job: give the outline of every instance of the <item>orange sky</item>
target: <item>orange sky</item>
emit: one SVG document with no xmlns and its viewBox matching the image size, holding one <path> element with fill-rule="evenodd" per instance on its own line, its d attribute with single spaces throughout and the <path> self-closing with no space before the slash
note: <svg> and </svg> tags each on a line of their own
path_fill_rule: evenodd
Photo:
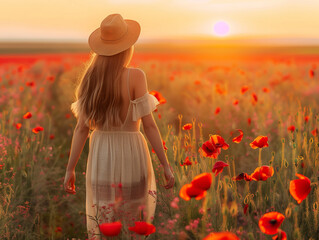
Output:
<svg viewBox="0 0 319 240">
<path fill-rule="evenodd" d="M 235 36 L 253 36 L 286 37 L 294 38 L 298 37 L 313 38 L 319 38 L 319 0 L 197 0 L 53 0 L 5 0 L 1 2 L 0 19 L 0 41 L 15 39 L 20 40 L 73 40 L 86 41 L 90 33 L 99 26 L 101 21 L 110 13 L 120 13 L 124 18 L 137 20 L 141 25 L 142 29 L 140 40 L 167 38 L 176 38 L 197 35 L 207 35 L 214 36 L 213 27 L 216 21 L 223 20 L 229 24 L 230 30 L 228 37 Z"/>
</svg>

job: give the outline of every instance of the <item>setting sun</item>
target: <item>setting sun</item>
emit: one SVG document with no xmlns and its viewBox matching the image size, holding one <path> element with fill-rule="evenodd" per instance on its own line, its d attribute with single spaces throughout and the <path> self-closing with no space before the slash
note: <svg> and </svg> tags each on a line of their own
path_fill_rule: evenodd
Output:
<svg viewBox="0 0 319 240">
<path fill-rule="evenodd" d="M 228 23 L 224 21 L 219 21 L 214 24 L 214 34 L 218 36 L 224 36 L 229 34 L 229 30 L 230 30 Z"/>
</svg>

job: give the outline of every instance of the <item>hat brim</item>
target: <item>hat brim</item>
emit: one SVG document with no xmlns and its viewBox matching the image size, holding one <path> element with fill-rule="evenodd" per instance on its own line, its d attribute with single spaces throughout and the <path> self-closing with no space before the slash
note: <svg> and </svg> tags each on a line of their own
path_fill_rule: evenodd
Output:
<svg viewBox="0 0 319 240">
<path fill-rule="evenodd" d="M 114 41 L 105 41 L 100 38 L 101 34 L 101 28 L 98 28 L 94 31 L 93 31 L 89 37 L 88 42 L 89 45 L 92 50 L 99 55 L 110 56 L 117 54 L 131 47 L 137 40 L 140 34 L 140 27 L 139 23 L 133 20 L 124 19 L 126 20 L 124 20 L 127 24 L 127 31 L 125 35 L 118 40 Z"/>
</svg>

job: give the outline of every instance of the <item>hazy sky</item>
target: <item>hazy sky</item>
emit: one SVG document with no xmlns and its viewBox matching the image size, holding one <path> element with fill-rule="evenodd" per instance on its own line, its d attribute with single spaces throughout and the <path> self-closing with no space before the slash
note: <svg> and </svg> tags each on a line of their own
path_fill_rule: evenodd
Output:
<svg viewBox="0 0 319 240">
<path fill-rule="evenodd" d="M 1 0 L 0 9 L 0 40 L 8 40 L 12 39 L 27 40 L 35 39 L 42 40 L 77 40 L 86 41 L 90 33 L 97 28 L 105 17 L 112 13 L 120 13 L 124 18 L 137 20 L 141 25 L 142 29 L 140 39 L 143 40 L 148 39 L 175 38 L 196 35 L 214 35 L 213 27 L 217 21 L 222 20 L 228 23 L 230 30 L 228 36 L 254 36 L 319 38 L 319 0 Z"/>
</svg>

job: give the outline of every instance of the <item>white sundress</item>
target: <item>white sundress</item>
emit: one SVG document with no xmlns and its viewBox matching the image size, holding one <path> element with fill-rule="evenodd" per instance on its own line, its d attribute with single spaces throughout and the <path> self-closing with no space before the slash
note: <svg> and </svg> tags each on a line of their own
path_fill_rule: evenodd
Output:
<svg viewBox="0 0 319 240">
<path fill-rule="evenodd" d="M 142 97 L 132 100 L 128 89 L 130 101 L 126 118 L 124 122 L 120 127 L 100 130 L 95 129 L 90 135 L 89 144 L 89 153 L 87 162 L 86 177 L 86 215 L 88 235 L 89 239 L 101 239 L 100 232 L 97 223 L 91 217 L 97 219 L 99 223 L 116 221 L 120 220 L 122 223 L 122 232 L 121 239 L 143 239 L 129 231 L 127 226 L 133 226 L 135 221 L 145 221 L 151 223 L 154 217 L 157 197 L 155 177 L 152 163 L 146 140 L 140 130 L 141 117 L 149 114 L 154 111 L 159 103 L 155 97 L 147 92 Z M 76 102 L 71 107 L 75 113 L 79 113 Z M 128 71 L 127 86 L 129 86 L 129 73 Z"/>
</svg>

